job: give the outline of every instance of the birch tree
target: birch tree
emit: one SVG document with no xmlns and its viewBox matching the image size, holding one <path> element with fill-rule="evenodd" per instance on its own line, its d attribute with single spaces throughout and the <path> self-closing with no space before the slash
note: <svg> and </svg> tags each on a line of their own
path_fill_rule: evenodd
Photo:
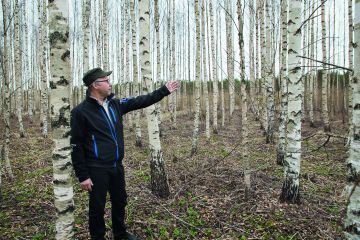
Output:
<svg viewBox="0 0 360 240">
<path fill-rule="evenodd" d="M 348 0 L 348 22 L 349 26 L 348 47 L 348 54 L 349 68 L 353 70 L 354 64 L 353 65 L 354 52 L 354 45 L 355 47 L 353 40 L 354 29 L 353 16 L 353 0 Z M 353 134 L 352 124 L 351 120 L 352 122 L 353 100 L 353 90 L 352 88 L 353 76 L 351 72 L 349 75 L 348 101 L 348 106 L 349 126 L 349 130 L 348 143 L 351 139 L 351 135 Z"/>
<path fill-rule="evenodd" d="M 40 21 L 41 25 L 40 24 L 39 32 L 40 44 L 39 49 L 41 49 L 41 54 L 39 54 L 40 67 L 41 75 L 41 115 L 42 131 L 42 135 L 47 138 L 48 134 L 48 95 L 47 72 L 46 68 L 47 64 L 46 62 L 47 58 L 46 36 L 47 20 L 47 2 L 49 1 L 43 0 L 38 1 L 38 9 Z"/>
<path fill-rule="evenodd" d="M 283 165 L 284 161 L 285 154 L 286 138 L 286 128 L 287 106 L 287 73 L 286 75 L 287 70 L 286 66 L 287 54 L 287 18 L 288 10 L 287 12 L 288 5 L 287 7 L 288 0 L 281 0 L 281 13 L 282 33 L 280 55 L 281 59 L 280 74 L 280 82 L 281 104 L 281 109 L 279 127 L 279 137 L 277 149 L 277 164 Z"/>
<path fill-rule="evenodd" d="M 347 186 L 348 192 L 348 203 L 345 221 L 345 238 L 353 240 L 360 238 L 360 184 L 359 186 L 360 178 L 360 65 L 360 50 L 359 46 L 360 42 L 360 0 L 355 0 L 354 35 L 353 41 L 354 41 L 353 47 L 354 61 L 353 67 L 354 73 L 351 85 L 353 90 L 352 97 L 353 108 L 352 110 L 351 125 L 352 131 L 349 149 L 349 154 L 347 159 L 348 175 L 348 182 Z"/>
<path fill-rule="evenodd" d="M 316 81 L 315 77 L 316 75 L 314 71 L 314 62 L 312 61 L 308 61 L 310 62 L 311 72 L 309 78 L 309 89 L 308 96 L 309 105 L 308 103 L 309 109 L 309 116 L 310 126 L 312 127 L 316 126 L 314 124 L 314 109 L 313 98 L 314 86 L 314 82 Z M 315 22 L 314 17 L 312 20 L 311 18 L 310 31 L 310 35 L 311 33 L 309 45 L 310 44 L 311 44 L 310 51 L 310 58 L 314 60 L 315 54 L 314 34 L 315 26 L 314 28 Z M 310 12 L 314 11 L 315 7 L 315 1 L 309 1 L 309 6 L 311 3 Z"/>
<path fill-rule="evenodd" d="M 331 129 L 330 128 L 329 116 L 328 105 L 328 100 L 327 102 L 328 96 L 328 86 L 327 88 L 328 82 L 328 76 L 325 71 L 325 67 L 326 67 L 325 63 L 327 62 L 326 53 L 327 53 L 326 38 L 326 33 L 325 12 L 325 4 L 326 0 L 322 0 L 321 12 L 322 40 L 322 55 L 323 67 L 321 71 L 322 77 L 322 114 L 324 125 L 324 131 L 328 133 Z"/>
<path fill-rule="evenodd" d="M 133 69 L 132 67 L 133 73 L 133 85 L 135 90 L 134 93 L 137 97 L 139 95 L 140 83 L 139 85 L 138 76 L 138 67 L 137 60 L 138 62 L 137 55 L 137 41 L 136 37 L 137 23 L 135 16 L 135 0 L 131 0 L 131 4 L 130 9 L 131 13 L 132 25 L 131 23 L 132 29 L 132 57 Z M 135 145 L 141 147 L 142 145 L 141 135 L 140 118 L 141 111 L 136 111 L 135 114 Z"/>
<path fill-rule="evenodd" d="M 206 48 L 206 40 L 208 39 L 206 35 L 207 23 L 206 25 L 207 20 L 206 15 L 207 15 L 205 11 L 206 6 L 206 2 L 204 1 L 203 0 L 201 10 L 202 8 L 201 18 L 202 16 L 202 29 L 201 34 L 202 40 L 201 38 L 202 50 L 202 61 L 203 59 L 202 70 L 203 82 L 202 82 L 205 101 L 205 133 L 208 141 L 210 138 L 210 107 L 209 103 L 208 82 L 208 66 L 209 58 L 206 62 L 206 57 L 207 53 Z"/>
<path fill-rule="evenodd" d="M 51 115 L 52 134 L 54 143 L 54 149 L 52 154 L 54 186 L 54 191 L 56 214 L 56 221 L 55 228 L 56 232 L 55 239 L 72 239 L 74 235 L 73 227 L 74 225 L 74 212 L 73 189 L 71 178 L 72 165 L 71 165 L 69 132 L 70 128 L 70 85 L 68 80 L 70 77 L 70 67 L 69 58 L 60 58 L 66 52 L 69 47 L 69 41 L 65 38 L 66 41 L 55 41 L 51 49 L 52 74 L 52 81 L 55 87 L 52 89 L 50 102 L 52 110 Z M 59 11 L 56 11 L 56 3 L 51 3 L 52 10 L 50 17 L 52 23 L 50 33 L 58 32 L 64 37 L 69 30 L 68 23 Z M 82 2 L 66 2 L 65 6 L 70 6 L 69 12 L 70 24 L 70 31 L 74 32 L 73 26 L 70 22 L 74 22 L 74 17 L 79 14 L 71 6 Z M 78 71 L 73 66 L 72 71 Z M 75 59 L 71 59 L 73 65 Z M 70 37 L 73 34 L 70 32 Z"/>
<path fill-rule="evenodd" d="M 15 18 L 14 16 L 15 25 L 15 68 L 16 94 L 16 105 L 17 115 L 19 126 L 20 137 L 24 137 L 25 136 L 25 132 L 23 124 L 22 116 L 23 112 L 22 100 L 23 96 L 23 89 L 22 78 L 21 73 L 22 73 L 21 69 L 22 65 L 22 57 L 20 42 L 20 23 L 21 19 L 22 19 L 20 15 L 21 13 L 20 11 L 23 6 L 19 6 L 19 0 L 15 0 Z"/>
<path fill-rule="evenodd" d="M 302 115 L 301 111 L 302 99 L 302 93 L 301 64 L 301 59 L 296 55 L 299 55 L 301 50 L 301 29 L 298 28 L 301 26 L 301 20 L 302 0 L 289 0 L 289 7 L 288 34 L 289 40 L 288 51 L 288 62 L 289 70 L 288 91 L 287 130 L 286 128 L 287 139 L 286 154 L 284 166 L 284 180 L 280 200 L 291 203 L 299 203 L 300 199 L 299 185 L 301 152 L 301 120 Z"/>
<path fill-rule="evenodd" d="M 167 197 L 169 194 L 169 188 L 167 176 L 165 170 L 164 161 L 162 153 L 159 132 L 157 113 L 154 104 L 146 108 L 149 139 L 149 145 L 151 153 L 150 167 L 151 171 L 151 186 L 153 194 L 163 197 Z M 149 1 L 145 0 L 139 0 L 139 11 L 140 43 L 139 41 L 140 49 L 140 67 L 142 79 L 145 86 L 143 88 L 144 92 L 147 93 L 151 91 L 152 81 L 150 54 L 150 43 L 149 39 L 150 35 L 150 28 Z"/>
<path fill-rule="evenodd" d="M 265 75 L 264 76 L 264 83 L 266 94 L 266 112 L 267 114 L 266 143 L 274 143 L 274 132 L 273 134 L 274 128 L 274 105 L 273 82 L 273 72 L 271 66 L 275 55 L 271 51 L 271 21 L 276 21 L 270 17 L 270 1 L 266 0 L 265 7 L 266 19 L 265 17 L 266 29 L 266 33 L 265 49 L 264 49 L 266 56 L 263 67 Z"/>
<path fill-rule="evenodd" d="M 200 77 L 200 21 L 199 4 L 198 0 L 195 0 L 194 6 L 195 10 L 196 26 L 196 48 L 195 79 L 195 110 L 194 123 L 194 127 L 192 139 L 192 144 L 191 155 L 193 155 L 196 153 L 198 145 L 199 126 L 200 110 L 200 86 L 201 82 Z"/>
<path fill-rule="evenodd" d="M 4 144 L 3 148 L 4 154 L 5 168 L 10 178 L 14 177 L 13 175 L 9 157 L 10 135 L 10 89 L 9 84 L 10 86 L 9 71 L 9 57 L 8 45 L 9 25 L 10 19 L 8 11 L 9 7 L 9 4 L 7 0 L 2 0 L 3 22 L 3 52 L 0 56 L 1 56 L 1 64 L 2 70 L 3 86 L 5 95 L 3 103 L 3 117 L 5 129 L 4 138 Z"/>
<path fill-rule="evenodd" d="M 177 64 L 176 61 L 176 57 L 175 44 L 176 44 L 175 40 L 176 36 L 175 27 L 175 13 L 176 15 L 175 6 L 175 0 L 168 1 L 171 2 L 171 5 L 172 10 L 169 9 L 170 16 L 169 20 L 169 24 L 171 21 L 171 37 L 169 40 L 171 39 L 172 41 L 170 45 L 171 45 L 171 52 L 170 50 L 171 58 L 170 79 L 174 80 L 175 78 L 176 80 L 176 72 L 175 72 Z M 168 97 L 171 99 L 171 104 L 170 108 L 172 123 L 173 123 L 173 127 L 176 127 L 177 115 L 177 110 L 176 112 L 177 104 L 177 93 L 172 94 Z M 169 31 L 170 33 L 170 28 Z"/>
<path fill-rule="evenodd" d="M 232 5 L 230 0 L 225 0 L 226 6 L 226 31 L 227 59 L 227 75 L 229 86 L 229 90 L 230 100 L 229 105 L 230 113 L 230 117 L 231 117 L 234 111 L 235 107 L 235 90 L 234 69 L 234 64 L 233 47 L 233 43 L 232 12 Z"/>
</svg>

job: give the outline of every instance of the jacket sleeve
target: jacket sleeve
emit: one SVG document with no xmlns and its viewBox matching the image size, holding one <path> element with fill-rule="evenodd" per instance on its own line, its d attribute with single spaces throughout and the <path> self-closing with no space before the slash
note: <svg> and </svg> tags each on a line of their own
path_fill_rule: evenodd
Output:
<svg viewBox="0 0 360 240">
<path fill-rule="evenodd" d="M 125 98 L 120 100 L 120 109 L 123 114 L 124 114 L 131 111 L 143 108 L 145 108 L 161 100 L 166 96 L 170 94 L 170 93 L 166 86 L 164 84 L 164 86 L 156 90 L 151 93 L 133 98 Z"/>
<path fill-rule="evenodd" d="M 81 182 L 89 178 L 88 167 L 87 169 L 86 160 L 84 147 L 85 145 L 85 126 L 84 122 L 83 117 L 80 112 L 75 108 L 71 113 L 70 123 L 71 125 L 71 135 L 70 142 L 72 149 L 71 156 L 73 167 L 75 171 L 75 175 L 79 180 Z"/>
</svg>

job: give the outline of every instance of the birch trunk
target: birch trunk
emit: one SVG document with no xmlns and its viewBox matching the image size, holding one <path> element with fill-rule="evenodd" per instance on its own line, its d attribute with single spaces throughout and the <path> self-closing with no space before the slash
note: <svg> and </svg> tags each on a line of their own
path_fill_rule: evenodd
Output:
<svg viewBox="0 0 360 240">
<path fill-rule="evenodd" d="M 189 84 L 190 90 L 191 88 L 191 80 L 190 82 L 191 76 L 191 60 L 190 56 L 191 52 L 191 48 L 190 31 L 191 31 L 190 24 L 190 1 L 188 0 L 187 22 L 187 26 L 188 44 L 188 78 L 187 80 Z M 191 108 L 192 104 L 191 103 L 192 97 L 189 97 L 194 95 L 193 91 L 192 90 L 192 95 L 189 94 L 190 96 L 187 96 L 188 115 L 190 115 L 192 114 L 192 110 Z M 185 86 L 189 85 L 186 83 L 185 82 Z"/>
<path fill-rule="evenodd" d="M 264 66 L 263 66 L 265 74 L 264 76 L 266 96 L 267 119 L 266 138 L 266 143 L 274 143 L 274 113 L 275 109 L 273 89 L 273 77 L 274 75 L 272 71 L 271 65 L 272 65 L 271 61 L 275 61 L 273 56 L 275 56 L 271 51 L 271 27 L 270 27 L 272 19 L 270 16 L 270 1 L 266 0 L 266 46 L 265 44 L 266 50 L 265 50 L 267 58 L 264 57 Z"/>
<path fill-rule="evenodd" d="M 130 9 L 131 13 L 132 25 L 132 55 L 133 69 L 132 67 L 133 73 L 134 93 L 137 97 L 139 94 L 139 83 L 138 78 L 137 49 L 136 38 L 137 22 L 135 16 L 135 0 L 131 0 L 131 4 Z M 141 111 L 136 111 L 135 114 L 135 146 L 142 147 L 141 132 L 140 119 Z"/>
<path fill-rule="evenodd" d="M 69 81 L 63 79 L 70 79 L 70 64 L 68 58 L 62 59 L 60 58 L 69 48 L 69 42 L 57 41 L 51 47 L 52 77 L 52 81 L 56 87 L 52 89 L 50 102 L 52 110 L 51 114 L 52 136 L 54 143 L 54 149 L 52 155 L 53 169 L 55 206 L 56 210 L 55 239 L 72 239 L 74 235 L 73 226 L 74 228 L 74 212 L 73 189 L 71 178 L 72 165 L 71 165 L 69 133 L 70 129 L 70 92 L 69 90 L 70 86 Z M 51 3 L 50 7 L 51 11 L 50 16 L 52 23 L 50 33 L 57 31 L 64 36 L 69 31 L 68 22 L 63 20 L 61 12 L 57 11 L 56 3 Z M 70 18 L 77 13 L 69 11 Z M 78 71 L 73 66 L 73 71 Z M 68 6 L 67 2 L 64 6 Z M 74 31 L 70 26 L 70 30 Z"/>
<path fill-rule="evenodd" d="M 288 24 L 287 17 L 288 12 L 287 8 L 288 0 L 281 0 L 281 13 L 282 33 L 281 37 L 282 46 L 280 50 L 281 61 L 280 74 L 280 81 L 281 103 L 281 109 L 279 127 L 279 137 L 277 151 L 277 164 L 282 165 L 284 164 L 285 153 L 286 145 L 286 139 L 287 105 L 288 101 L 287 96 L 287 67 L 286 63 L 287 57 L 287 28 Z"/>
<path fill-rule="evenodd" d="M 250 31 L 249 50 L 249 54 L 250 66 L 249 64 L 250 72 L 249 94 L 247 97 L 248 104 L 248 108 L 256 115 L 256 112 L 254 104 L 254 93 L 255 73 L 255 72 L 254 52 L 256 52 L 254 49 L 254 19 L 255 13 L 254 4 L 254 0 L 250 0 L 249 3 L 250 18 L 249 21 Z"/>
<path fill-rule="evenodd" d="M 20 10 L 19 1 L 17 0 L 15 2 L 15 18 L 14 16 L 15 24 L 15 30 L 14 28 L 15 34 L 15 70 L 16 92 L 16 97 L 17 115 L 19 126 L 20 137 L 25 137 L 25 132 L 22 119 L 23 107 L 22 101 L 23 97 L 23 89 L 21 72 L 22 62 L 22 54 L 20 51 L 20 26 L 19 28 L 20 20 Z"/>
<path fill-rule="evenodd" d="M 220 62 L 220 68 L 221 92 L 221 126 L 224 127 L 225 125 L 225 118 L 226 114 L 225 109 L 225 105 L 224 86 L 224 78 L 222 69 L 223 61 L 222 39 L 221 35 L 222 31 L 222 27 L 221 29 L 222 24 L 218 24 L 218 32 L 217 36 L 219 36 L 219 47 L 218 45 L 219 51 L 220 53 L 218 54 Z M 218 19 L 220 19 L 220 23 L 222 22 L 222 18 L 220 9 L 216 12 L 218 12 L 217 17 L 218 15 Z"/>
<path fill-rule="evenodd" d="M 213 16 L 213 12 L 212 1 L 209 2 L 210 23 L 210 24 L 211 47 L 212 72 L 211 76 L 210 81 L 212 81 L 213 93 L 213 131 L 216 135 L 218 132 L 218 82 L 217 68 L 216 63 L 217 65 L 216 57 L 216 53 L 214 31 L 214 23 L 216 23 L 216 21 Z"/>
<path fill-rule="evenodd" d="M 260 45 L 259 52 L 261 56 L 261 77 L 259 77 L 259 102 L 260 118 L 261 126 L 263 129 L 265 137 L 266 135 L 267 137 L 268 123 L 268 119 L 266 107 L 266 93 L 264 93 L 264 92 L 266 88 L 266 76 L 265 78 L 266 72 L 266 57 L 268 53 L 265 51 L 267 50 L 266 45 L 265 29 L 264 29 L 266 22 L 265 24 L 264 11 L 264 1 L 259 1 L 261 5 L 262 6 L 258 6 L 259 10 L 260 26 L 259 32 L 260 40 Z"/>
<path fill-rule="evenodd" d="M 177 64 L 176 65 L 176 60 L 175 41 L 176 34 L 175 29 L 175 13 L 176 15 L 175 6 L 175 0 L 171 1 L 168 2 L 172 2 L 172 10 L 170 15 L 172 15 L 171 20 L 172 29 L 171 32 L 172 39 L 171 48 L 171 60 L 170 77 L 171 81 L 176 79 L 176 72 L 175 72 Z M 173 93 L 175 94 L 170 95 L 170 98 L 172 98 L 171 115 L 172 117 L 173 127 L 176 127 L 177 115 L 177 110 L 176 112 L 177 104 L 177 92 Z"/>
<path fill-rule="evenodd" d="M 229 103 L 230 117 L 231 117 L 234 111 L 235 107 L 235 90 L 234 69 L 234 62 L 233 49 L 233 45 L 232 16 L 232 5 L 230 0 L 225 0 L 226 4 L 226 31 L 227 39 L 226 37 L 227 51 L 227 72 L 229 87 L 230 102 Z"/>
<path fill-rule="evenodd" d="M 89 40 L 90 31 L 89 33 L 90 28 L 89 27 L 90 7 L 91 2 L 88 0 L 83 0 L 82 3 L 82 18 L 83 36 L 83 54 L 84 58 L 83 65 L 83 69 L 87 70 L 92 68 L 89 65 L 89 44 L 90 38 Z"/>
<path fill-rule="evenodd" d="M 9 25 L 9 18 L 8 9 L 10 8 L 6 0 L 2 0 L 3 22 L 3 52 L 1 61 L 2 65 L 3 82 L 4 84 L 3 86 L 5 95 L 3 105 L 3 110 L 4 114 L 3 118 L 5 127 L 5 133 L 4 137 L 5 139 L 3 148 L 4 154 L 5 167 L 6 171 L 10 178 L 14 177 L 9 157 L 10 135 L 10 90 L 9 85 L 10 87 L 9 70 L 9 61 L 8 40 L 9 28 L 5 27 Z"/>
<path fill-rule="evenodd" d="M 309 88 L 308 97 L 309 115 L 310 127 L 314 127 L 314 101 L 313 97 L 314 91 L 314 82 L 316 81 L 315 77 L 316 75 L 314 69 L 314 63 L 313 61 L 309 61 L 310 63 L 311 71 L 314 71 L 309 73 Z M 311 19 L 310 30 L 311 33 L 310 40 L 311 47 L 310 52 L 310 58 L 313 59 L 315 58 L 315 54 L 314 31 L 314 27 L 315 23 L 314 19 Z M 310 1 L 311 5 L 310 11 L 311 13 L 314 11 L 315 7 L 315 1 Z"/>
<path fill-rule="evenodd" d="M 200 77 L 200 21 L 199 4 L 198 0 L 195 0 L 194 5 L 195 9 L 196 27 L 196 51 L 195 80 L 195 106 L 194 127 L 192 140 L 192 143 L 191 156 L 195 154 L 197 150 L 198 144 L 199 127 L 200 109 L 200 91 L 201 85 L 200 87 L 201 82 Z"/>
<path fill-rule="evenodd" d="M 239 52 L 240 58 L 239 56 L 240 62 L 240 69 L 239 67 L 240 75 L 240 111 L 242 111 L 242 98 L 245 93 L 245 95 L 247 94 L 242 91 L 246 90 L 246 86 L 245 88 L 241 85 L 245 84 L 243 82 L 245 79 L 245 63 L 244 46 L 244 42 L 243 33 L 244 23 L 243 16 L 244 12 L 242 8 L 241 0 L 237 0 L 237 5 L 238 25 L 238 38 Z M 240 126 L 242 127 L 242 117 L 243 115 L 241 114 L 239 122 L 240 122 Z"/>
<path fill-rule="evenodd" d="M 349 39 L 348 46 L 348 53 L 349 69 L 354 69 L 353 58 L 354 60 L 354 47 L 355 45 L 353 39 L 354 30 L 353 15 L 353 0 L 348 0 L 348 16 L 349 32 L 348 41 Z M 352 122 L 353 101 L 353 88 L 352 90 L 353 76 L 351 72 L 349 73 L 348 96 L 348 109 L 349 123 L 349 127 L 348 144 L 350 144 L 351 139 L 351 135 L 353 135 Z"/>
<path fill-rule="evenodd" d="M 45 39 L 46 39 L 47 13 L 46 9 L 47 7 L 47 0 L 40 0 L 38 4 L 38 8 L 39 16 L 41 25 L 39 29 L 40 43 L 39 49 L 41 50 L 41 54 L 39 54 L 41 81 L 41 114 L 42 130 L 42 134 L 44 138 L 48 136 L 48 97 L 47 74 L 46 65 L 47 55 L 47 49 Z"/>
<path fill-rule="evenodd" d="M 158 0 L 154 0 L 154 16 L 155 20 L 156 38 L 156 70 L 157 68 L 156 75 L 156 82 L 160 83 L 161 75 L 161 65 L 160 46 L 161 48 L 160 41 L 160 22 L 159 11 Z M 158 112 L 158 118 L 160 135 L 160 137 L 162 133 L 161 128 L 161 119 L 162 121 L 161 114 L 161 105 L 160 103 L 156 103 L 155 107 L 157 112 Z"/>
<path fill-rule="evenodd" d="M 102 66 L 104 69 L 108 69 L 109 67 L 109 36 L 108 21 L 109 23 L 108 16 L 108 10 L 109 12 L 108 5 L 108 1 L 102 1 L 102 10 L 100 31 L 100 35 L 102 35 L 102 44 L 103 50 L 102 54 L 103 60 L 103 64 Z"/>
<path fill-rule="evenodd" d="M 323 69 L 321 70 L 322 76 L 322 114 L 324 125 L 324 130 L 325 132 L 329 132 L 331 131 L 329 119 L 328 103 L 327 98 L 328 100 L 328 76 L 325 70 L 326 65 L 324 63 L 323 65 Z M 322 0 L 321 13 L 322 34 L 322 61 L 325 63 L 327 60 L 326 56 L 327 51 L 326 40 L 326 33 L 325 12 L 325 4 L 326 0 Z"/>
<path fill-rule="evenodd" d="M 299 203 L 300 201 L 299 183 L 300 173 L 301 149 L 301 120 L 302 115 L 301 111 L 302 101 L 302 95 L 303 89 L 301 75 L 301 59 L 296 55 L 299 55 L 301 50 L 301 30 L 298 29 L 301 25 L 301 20 L 302 0 L 289 0 L 289 20 L 288 31 L 289 37 L 288 58 L 289 70 L 288 93 L 288 102 L 287 137 L 287 141 L 286 154 L 284 166 L 284 177 L 285 177 L 280 198 L 281 201 L 291 203 Z"/>
<path fill-rule="evenodd" d="M 207 27 L 206 20 L 206 14 L 205 10 L 206 6 L 206 2 L 204 0 L 202 3 L 202 32 L 201 30 L 203 53 L 202 51 L 203 69 L 202 67 L 204 80 L 203 83 L 204 94 L 205 100 L 205 131 L 207 140 L 211 139 L 210 138 L 210 107 L 209 102 L 208 83 L 208 70 L 207 65 L 208 67 L 209 58 L 207 62 L 206 59 L 206 52 L 207 54 L 206 47 L 206 31 Z"/>
<path fill-rule="evenodd" d="M 146 109 L 147 117 L 148 128 L 149 138 L 149 145 L 151 153 L 150 167 L 151 169 L 151 188 L 153 193 L 158 196 L 162 197 L 166 197 L 170 194 L 167 176 L 165 170 L 164 161 L 162 153 L 159 132 L 159 128 L 157 118 L 157 113 L 155 110 L 155 106 L 151 105 Z M 144 93 L 151 92 L 152 80 L 150 56 L 150 44 L 149 40 L 150 34 L 150 20 L 149 11 L 150 13 L 149 1 L 145 0 L 139 0 L 139 15 L 140 37 L 140 64 L 141 74 L 143 81 L 144 85 Z"/>
<path fill-rule="evenodd" d="M 349 155 L 347 160 L 348 174 L 348 182 L 347 186 L 348 192 L 348 203 L 345 221 L 345 238 L 353 240 L 360 239 L 360 187 L 359 183 L 360 181 L 360 65 L 360 50 L 359 46 L 360 40 L 360 10 L 360 0 L 355 0 L 354 32 L 353 54 L 355 55 L 353 66 L 354 73 L 351 85 L 353 90 L 352 101 L 353 105 L 351 121 L 352 125 L 352 133 L 349 148 Z"/>
</svg>

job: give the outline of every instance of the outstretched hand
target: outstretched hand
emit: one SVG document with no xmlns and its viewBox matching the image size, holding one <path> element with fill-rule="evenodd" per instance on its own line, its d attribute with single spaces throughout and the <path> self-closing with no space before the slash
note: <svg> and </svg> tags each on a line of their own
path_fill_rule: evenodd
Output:
<svg viewBox="0 0 360 240">
<path fill-rule="evenodd" d="M 178 81 L 169 81 L 165 84 L 170 93 L 171 93 L 177 90 L 180 86 L 180 82 Z"/>
</svg>

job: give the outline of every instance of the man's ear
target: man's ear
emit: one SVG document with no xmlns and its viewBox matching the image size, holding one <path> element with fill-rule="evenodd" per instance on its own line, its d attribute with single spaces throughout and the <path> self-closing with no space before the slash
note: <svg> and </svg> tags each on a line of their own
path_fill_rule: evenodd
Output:
<svg viewBox="0 0 360 240">
<path fill-rule="evenodd" d="M 97 89 L 97 85 L 94 81 L 90 86 L 91 88 L 96 89 Z"/>
</svg>

